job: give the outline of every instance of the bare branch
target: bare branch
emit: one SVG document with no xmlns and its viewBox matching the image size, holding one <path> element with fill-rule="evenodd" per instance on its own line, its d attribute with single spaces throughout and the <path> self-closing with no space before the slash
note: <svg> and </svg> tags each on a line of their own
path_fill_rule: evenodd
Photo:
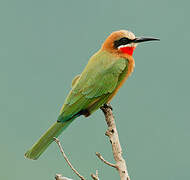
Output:
<svg viewBox="0 0 190 180">
<path fill-rule="evenodd" d="M 117 169 L 117 166 L 116 165 L 109 162 L 104 159 L 100 153 L 96 152 L 96 156 L 103 162 L 108 165 Z"/>
<path fill-rule="evenodd" d="M 65 153 L 64 152 L 60 142 L 59 139 L 54 137 L 54 139 L 57 144 L 58 145 L 61 152 L 64 158 L 73 171 L 81 180 L 85 180 L 85 178 L 81 175 L 79 173 L 72 165 L 68 159 Z"/>
<path fill-rule="evenodd" d="M 96 175 L 92 174 L 91 173 L 91 177 L 95 180 L 99 180 L 98 175 L 98 170 L 96 170 Z"/>
<path fill-rule="evenodd" d="M 58 180 L 72 180 L 72 179 L 65 177 L 64 177 L 60 174 L 56 174 L 55 179 Z"/>
<path fill-rule="evenodd" d="M 108 126 L 108 128 L 105 134 L 105 135 L 109 137 L 112 148 L 113 155 L 116 162 L 116 164 L 113 164 L 107 161 L 102 157 L 100 153 L 96 152 L 96 156 L 103 162 L 109 166 L 114 167 L 118 171 L 120 176 L 120 180 L 130 180 L 130 178 L 127 169 L 126 163 L 122 156 L 122 149 L 120 143 L 118 134 L 114 118 L 112 111 L 112 107 L 109 105 L 104 105 L 101 109 L 103 112 L 104 113 L 106 122 Z M 62 147 L 60 142 L 58 138 L 54 138 L 55 141 L 59 147 L 60 150 L 64 158 L 73 171 L 81 180 L 85 180 L 85 178 L 81 175 L 79 173 L 72 165 L 65 154 Z M 55 176 L 56 180 L 73 180 L 66 177 L 62 177 L 62 175 L 58 174 Z M 91 174 L 92 179 L 97 180 L 99 180 L 98 175 L 98 171 L 96 171 L 96 176 L 95 174 Z"/>
<path fill-rule="evenodd" d="M 114 158 L 116 162 L 116 166 L 119 173 L 120 177 L 121 180 L 130 180 L 130 178 L 127 169 L 126 163 L 122 156 L 122 150 L 119 139 L 118 133 L 117 131 L 115 122 L 114 117 L 112 111 L 112 107 L 109 105 L 104 105 L 101 109 L 103 112 L 104 113 L 106 122 L 108 126 L 108 130 L 106 131 L 106 135 L 109 137 L 111 145 L 112 145 L 112 150 Z"/>
</svg>

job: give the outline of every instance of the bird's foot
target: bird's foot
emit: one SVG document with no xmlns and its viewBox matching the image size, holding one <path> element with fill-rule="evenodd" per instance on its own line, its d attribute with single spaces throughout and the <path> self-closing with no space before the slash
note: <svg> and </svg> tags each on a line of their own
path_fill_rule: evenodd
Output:
<svg viewBox="0 0 190 180">
<path fill-rule="evenodd" d="M 109 108 L 110 110 L 114 110 L 113 109 L 110 103 L 106 104 L 105 105 L 104 103 L 103 108 Z"/>
</svg>

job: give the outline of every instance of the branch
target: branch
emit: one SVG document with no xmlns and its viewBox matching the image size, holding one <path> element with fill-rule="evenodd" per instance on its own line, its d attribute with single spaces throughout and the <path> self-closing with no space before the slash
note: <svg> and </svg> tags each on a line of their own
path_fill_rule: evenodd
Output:
<svg viewBox="0 0 190 180">
<path fill-rule="evenodd" d="M 68 159 L 66 155 L 63 150 L 62 146 L 59 139 L 54 137 L 54 139 L 58 146 L 60 150 L 60 151 L 62 154 L 64 158 L 73 171 L 81 180 L 85 180 L 85 178 L 81 175 L 79 173 L 72 165 Z M 72 180 L 72 179 L 65 177 L 64 177 L 60 174 L 56 174 L 55 179 L 58 180 Z M 99 180 L 98 176 L 98 172 L 96 169 L 96 176 L 95 174 L 91 174 L 92 179 L 97 180 Z"/>
<path fill-rule="evenodd" d="M 116 164 L 115 165 L 108 162 L 103 159 L 104 158 L 100 156 L 100 157 L 98 156 L 104 163 L 112 167 L 114 167 L 118 170 L 120 177 L 121 180 L 130 180 L 130 178 L 127 169 L 126 163 L 122 156 L 122 150 L 119 139 L 118 133 L 117 131 L 115 122 L 114 117 L 112 111 L 112 107 L 109 105 L 105 104 L 101 109 L 103 112 L 104 113 L 106 122 L 108 126 L 108 128 L 105 135 L 109 137 L 111 145 L 112 145 L 112 150 L 114 158 L 116 162 Z"/>
<path fill-rule="evenodd" d="M 56 174 L 55 179 L 58 180 L 72 180 L 72 179 L 65 177 L 64 177 L 60 174 Z"/>
<path fill-rule="evenodd" d="M 97 180 L 99 180 L 98 174 L 98 170 L 96 170 L 96 175 L 92 174 L 91 175 L 92 179 Z"/>
<path fill-rule="evenodd" d="M 96 156 L 103 162 L 108 165 L 112 167 L 117 168 L 117 166 L 116 165 L 111 163 L 107 161 L 102 157 L 100 153 L 96 152 Z"/>
<path fill-rule="evenodd" d="M 82 180 L 85 180 L 85 178 L 81 175 L 79 173 L 72 165 L 68 159 L 65 153 L 64 152 L 60 142 L 59 139 L 54 137 L 54 139 L 57 144 L 58 145 L 61 152 L 63 156 L 67 163 L 78 177 Z M 65 180 L 63 179 L 57 179 L 60 180 Z"/>
<path fill-rule="evenodd" d="M 105 134 L 105 135 L 109 137 L 112 148 L 113 155 L 116 162 L 116 164 L 113 164 L 107 161 L 102 157 L 100 153 L 96 153 L 97 156 L 101 161 L 110 166 L 116 168 L 119 173 L 120 177 L 120 180 L 130 180 L 130 178 L 127 169 L 126 163 L 122 156 L 122 149 L 119 140 L 118 132 L 117 131 L 115 122 L 114 117 L 112 111 L 112 107 L 109 105 L 105 104 L 104 106 L 100 108 L 103 112 L 104 113 L 106 122 L 108 126 L 108 128 Z M 58 139 L 54 137 L 54 139 L 58 146 L 64 158 L 73 171 L 81 180 L 85 180 L 85 178 L 81 175 L 79 173 L 72 165 L 65 154 L 62 147 L 60 142 L 59 139 Z M 62 177 L 62 175 L 58 174 L 57 173 L 55 179 L 58 180 L 73 180 L 66 177 Z M 92 174 L 91 175 L 92 179 L 97 180 L 99 180 L 98 175 L 98 171 L 96 171 L 96 175 Z"/>
</svg>

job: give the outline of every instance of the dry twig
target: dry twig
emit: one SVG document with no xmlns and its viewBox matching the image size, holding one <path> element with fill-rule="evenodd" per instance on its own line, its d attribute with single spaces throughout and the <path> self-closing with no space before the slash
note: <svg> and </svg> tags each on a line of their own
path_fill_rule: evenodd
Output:
<svg viewBox="0 0 190 180">
<path fill-rule="evenodd" d="M 116 162 L 116 164 L 115 165 L 110 163 L 99 157 L 102 161 L 110 166 L 114 167 L 118 170 L 120 177 L 121 180 L 130 180 L 130 178 L 127 169 L 126 163 L 122 156 L 122 150 L 119 139 L 118 133 L 117 131 L 115 122 L 114 117 L 112 111 L 112 107 L 111 109 L 110 105 L 104 105 L 101 109 L 103 112 L 104 113 L 106 122 L 108 126 L 108 131 L 107 129 L 106 134 L 109 138 L 112 146 L 112 150 L 114 158 Z"/>
<path fill-rule="evenodd" d="M 60 151 L 62 154 L 64 158 L 73 171 L 81 180 L 85 180 L 85 178 L 81 175 L 80 174 L 72 165 L 68 159 L 66 155 L 63 150 L 62 146 L 59 139 L 54 137 L 54 139 L 58 146 L 60 150 Z M 72 180 L 72 179 L 65 177 L 64 177 L 60 174 L 56 174 L 55 179 L 58 180 Z M 97 180 L 99 180 L 98 176 L 98 172 L 96 169 L 96 176 L 95 174 L 91 174 L 92 179 Z"/>
<path fill-rule="evenodd" d="M 72 179 L 65 177 L 64 177 L 60 174 L 56 174 L 55 179 L 58 180 L 72 180 Z"/>
<path fill-rule="evenodd" d="M 54 139 L 57 144 L 58 145 L 61 152 L 64 158 L 73 171 L 81 180 L 85 180 L 85 178 L 81 175 L 80 174 L 72 165 L 68 159 L 65 153 L 64 152 L 60 142 L 59 139 L 54 137 Z"/>
<path fill-rule="evenodd" d="M 116 164 L 113 164 L 107 161 L 102 157 L 100 153 L 96 153 L 97 157 L 103 162 L 108 165 L 117 169 L 119 173 L 120 177 L 120 180 L 130 180 L 130 178 L 127 169 L 126 163 L 122 156 L 122 149 L 119 141 L 119 137 L 117 131 L 115 122 L 114 117 L 112 111 L 112 107 L 109 105 L 104 105 L 101 109 L 103 112 L 104 113 L 106 122 L 108 126 L 108 128 L 105 134 L 105 135 L 109 137 L 112 146 L 112 150 L 114 158 L 116 162 Z M 59 139 L 55 138 L 54 138 L 56 143 L 57 143 L 62 154 L 64 158 L 73 171 L 81 180 L 85 180 L 85 178 L 81 175 L 79 173 L 72 165 L 65 154 L 62 147 L 60 142 Z M 59 174 L 57 174 L 55 178 L 57 179 L 55 180 L 73 180 L 65 177 L 63 177 Z M 98 171 L 96 171 L 96 176 L 95 174 L 91 174 L 91 177 L 95 180 L 99 180 L 98 175 Z"/>
<path fill-rule="evenodd" d="M 98 175 L 98 170 L 96 170 L 96 176 L 95 174 L 91 174 L 92 179 L 97 180 L 99 180 Z"/>
<path fill-rule="evenodd" d="M 117 168 L 117 166 L 116 165 L 109 162 L 104 159 L 100 153 L 96 152 L 96 156 L 103 162 L 108 165 L 112 167 Z"/>
</svg>

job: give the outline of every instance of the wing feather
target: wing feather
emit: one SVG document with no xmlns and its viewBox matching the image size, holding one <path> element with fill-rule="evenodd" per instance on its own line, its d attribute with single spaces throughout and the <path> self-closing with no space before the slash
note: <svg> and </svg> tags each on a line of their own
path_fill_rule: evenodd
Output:
<svg viewBox="0 0 190 180">
<path fill-rule="evenodd" d="M 61 114 L 67 113 L 71 114 L 78 113 L 75 111 L 79 111 L 79 109 L 83 109 L 86 107 L 97 98 L 113 92 L 117 86 L 118 84 L 118 79 L 128 64 L 127 60 L 123 58 L 119 58 L 115 57 L 109 53 L 104 51 L 105 52 L 99 52 L 92 57 L 89 61 L 87 65 L 77 81 L 72 88 L 69 94 L 66 99 L 64 104 L 61 110 Z M 78 106 L 79 107 L 74 107 L 74 106 Z"/>
</svg>

